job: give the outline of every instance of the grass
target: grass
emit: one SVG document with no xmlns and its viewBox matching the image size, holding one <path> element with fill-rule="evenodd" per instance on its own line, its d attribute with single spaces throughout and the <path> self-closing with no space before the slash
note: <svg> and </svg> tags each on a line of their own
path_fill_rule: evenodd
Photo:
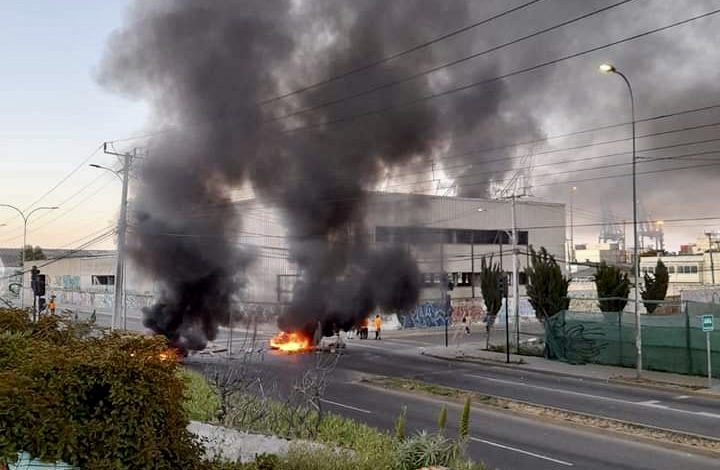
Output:
<svg viewBox="0 0 720 470">
<path fill-rule="evenodd" d="M 539 345 L 525 344 L 521 344 L 518 352 L 514 346 L 511 346 L 511 354 L 517 354 L 523 356 L 527 356 L 544 357 L 544 351 L 543 346 Z M 506 344 L 491 344 L 487 350 L 493 352 L 506 352 Z"/>
<path fill-rule="evenodd" d="M 196 372 L 185 368 L 178 368 L 178 374 L 185 384 L 185 399 L 183 403 L 183 407 L 191 420 L 206 422 L 213 421 L 216 416 L 220 403 L 217 394 L 207 382 L 202 374 Z"/>
<path fill-rule="evenodd" d="M 232 410 L 224 424 L 245 432 L 273 435 L 302 440 L 293 443 L 286 456 L 261 456 L 253 463 L 214 462 L 211 467 L 215 470 L 342 470 L 346 469 L 373 470 L 402 470 L 408 468 L 408 462 L 449 463 L 451 468 L 466 470 L 483 470 L 483 466 L 467 460 L 464 456 L 464 442 L 447 439 L 441 434 L 420 433 L 408 438 L 398 439 L 388 433 L 344 417 L 324 412 L 318 422 L 318 412 L 305 409 L 299 410 L 281 401 L 238 395 L 230 402 Z M 201 374 L 183 369 L 180 373 L 186 385 L 186 409 L 191 418 L 203 421 L 214 421 L 220 404 L 215 392 Z M 308 441 L 324 445 L 320 447 L 311 445 Z"/>
</svg>

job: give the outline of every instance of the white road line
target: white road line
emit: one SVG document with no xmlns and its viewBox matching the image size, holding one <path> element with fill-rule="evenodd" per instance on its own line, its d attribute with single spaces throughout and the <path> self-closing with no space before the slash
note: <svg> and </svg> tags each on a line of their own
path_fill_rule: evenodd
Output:
<svg viewBox="0 0 720 470">
<path fill-rule="evenodd" d="M 372 412 L 368 410 L 363 409 L 348 405 L 343 404 L 329 400 L 325 399 L 320 399 L 322 402 L 341 407 L 360 412 L 368 414 L 372 414 Z"/>
<path fill-rule="evenodd" d="M 678 400 L 682 400 L 690 398 L 688 395 L 678 395 L 680 396 L 673 397 L 673 398 Z"/>
<path fill-rule="evenodd" d="M 501 383 L 513 385 L 517 385 L 528 388 L 532 388 L 570 395 L 579 396 L 585 398 L 590 398 L 626 404 L 637 404 L 637 402 L 609 397 L 578 392 L 550 387 L 535 385 L 524 382 L 520 382 L 500 379 L 478 375 L 468 374 L 468 376 L 475 378 Z"/>
<path fill-rule="evenodd" d="M 701 412 L 672 408 L 666 405 L 662 405 L 658 400 L 650 400 L 637 402 L 609 397 L 578 392 L 550 387 L 535 385 L 524 382 L 511 381 L 471 374 L 467 374 L 468 376 L 489 381 L 508 384 L 560 393 L 563 394 L 576 396 L 626 404 L 661 409 L 673 412 L 715 418 L 720 418 L 720 415 L 707 412 Z"/>
<path fill-rule="evenodd" d="M 526 455 L 540 459 L 541 459 L 567 466 L 574 466 L 573 463 L 557 459 L 547 456 L 527 451 L 513 447 L 482 439 L 474 437 L 469 437 L 470 440 L 486 444 L 492 446 Z"/>
</svg>

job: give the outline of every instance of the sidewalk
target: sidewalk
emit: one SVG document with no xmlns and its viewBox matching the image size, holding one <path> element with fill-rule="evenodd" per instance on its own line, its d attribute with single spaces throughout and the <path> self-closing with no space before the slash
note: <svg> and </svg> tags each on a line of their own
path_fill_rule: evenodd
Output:
<svg viewBox="0 0 720 470">
<path fill-rule="evenodd" d="M 707 377 L 691 376 L 654 371 L 644 370 L 642 380 L 636 379 L 636 369 L 594 364 L 576 365 L 554 360 L 533 356 L 510 355 L 510 364 L 506 363 L 506 353 L 500 352 L 484 351 L 484 341 L 471 341 L 457 346 L 453 345 L 449 347 L 439 346 L 425 348 L 421 354 L 442 359 L 475 362 L 516 369 L 582 378 L 586 378 L 654 388 L 671 389 L 713 397 L 720 398 L 720 381 L 715 380 L 712 389 L 707 389 Z"/>
</svg>

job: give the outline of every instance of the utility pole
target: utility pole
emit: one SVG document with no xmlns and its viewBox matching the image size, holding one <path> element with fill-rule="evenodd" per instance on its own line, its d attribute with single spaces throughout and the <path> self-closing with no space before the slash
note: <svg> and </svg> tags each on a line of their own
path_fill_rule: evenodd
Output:
<svg viewBox="0 0 720 470">
<path fill-rule="evenodd" d="M 714 263 L 712 247 L 712 232 L 706 232 L 707 238 L 708 236 L 709 250 L 710 257 L 711 271 L 711 275 L 712 285 L 715 285 L 715 274 Z"/>
<path fill-rule="evenodd" d="M 120 170 L 117 171 L 97 165 L 90 165 L 94 167 L 108 170 L 112 172 L 121 179 L 122 183 L 121 203 L 117 229 L 118 234 L 114 300 L 113 311 L 111 321 L 111 329 L 115 329 L 117 318 L 123 312 L 123 327 L 127 329 L 127 317 L 126 310 L 122 309 L 124 302 L 125 278 L 125 269 L 127 217 L 128 193 L 130 170 L 133 161 L 137 156 L 137 148 L 133 149 L 133 153 L 118 153 L 108 149 L 107 141 L 104 145 L 104 153 L 121 157 L 123 164 Z"/>
<path fill-rule="evenodd" d="M 471 258 L 471 296 L 474 300 L 475 296 L 475 269 L 474 258 L 475 260 L 474 253 L 474 230 L 471 236 L 470 254 Z"/>
<path fill-rule="evenodd" d="M 441 238 L 440 243 L 440 257 L 441 271 L 440 286 L 441 300 L 445 308 L 445 347 L 448 347 L 449 344 L 448 339 L 448 330 L 449 318 L 450 314 L 449 307 L 450 304 L 447 300 L 448 277 L 445 271 L 444 260 L 444 246 L 445 240 Z"/>
<path fill-rule="evenodd" d="M 514 310 L 516 337 L 516 345 L 517 353 L 519 354 L 520 339 L 519 308 L 519 259 L 518 238 L 516 214 L 516 196 L 514 193 L 511 200 L 512 232 L 512 255 L 513 253 L 512 264 L 513 272 L 512 276 L 513 288 Z"/>
</svg>

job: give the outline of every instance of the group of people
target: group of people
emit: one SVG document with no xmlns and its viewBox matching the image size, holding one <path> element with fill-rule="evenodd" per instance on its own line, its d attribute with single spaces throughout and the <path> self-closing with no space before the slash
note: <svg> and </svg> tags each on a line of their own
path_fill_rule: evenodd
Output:
<svg viewBox="0 0 720 470">
<path fill-rule="evenodd" d="M 358 322 L 352 330 L 348 331 L 348 339 L 352 338 L 354 334 L 360 339 L 368 339 L 369 335 L 369 325 L 370 321 L 368 317 L 364 317 L 360 322 Z M 375 314 L 377 315 L 373 319 L 373 326 L 375 330 L 375 340 L 381 340 L 382 319 L 379 314 Z"/>
</svg>

